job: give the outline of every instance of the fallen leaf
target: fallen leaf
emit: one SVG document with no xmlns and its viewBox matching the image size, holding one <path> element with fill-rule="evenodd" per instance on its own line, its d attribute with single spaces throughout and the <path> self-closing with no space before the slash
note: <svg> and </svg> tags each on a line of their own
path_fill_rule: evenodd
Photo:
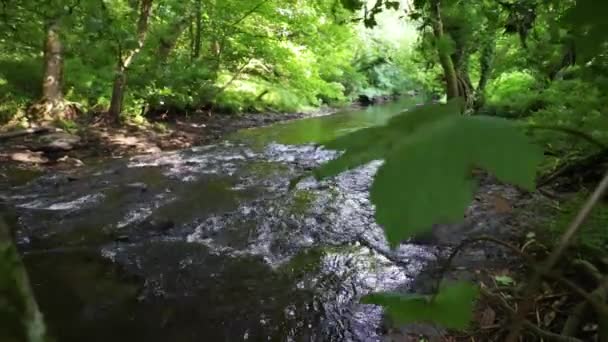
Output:
<svg viewBox="0 0 608 342">
<path fill-rule="evenodd" d="M 510 286 L 515 284 L 515 283 L 514 279 L 508 276 L 504 275 L 498 275 L 494 277 L 495 280 L 498 285 L 506 286 Z"/>
<path fill-rule="evenodd" d="M 495 211 L 502 214 L 505 213 L 509 213 L 513 210 L 511 205 L 509 201 L 503 197 L 499 195 L 492 195 L 491 200 L 494 206 Z"/>
</svg>

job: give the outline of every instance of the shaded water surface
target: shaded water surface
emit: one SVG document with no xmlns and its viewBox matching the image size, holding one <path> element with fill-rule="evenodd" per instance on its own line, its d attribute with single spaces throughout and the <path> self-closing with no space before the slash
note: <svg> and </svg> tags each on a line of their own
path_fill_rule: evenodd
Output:
<svg viewBox="0 0 608 342">
<path fill-rule="evenodd" d="M 409 288 L 422 269 L 435 258 L 431 247 L 404 243 L 396 252 L 388 250 L 381 228 L 375 224 L 367 190 L 379 163 L 375 162 L 321 183 L 307 177 L 293 190 L 288 189 L 289 181 L 337 154 L 306 143 L 321 142 L 349 131 L 385 122 L 389 117 L 414 105 L 412 99 L 402 102 L 244 131 L 220 144 L 109 162 L 69 176 L 59 174 L 43 176 L 21 185 L 0 191 L 0 208 L 13 224 L 37 296 L 53 335 L 60 341 L 372 341 L 382 339 L 382 312 L 378 307 L 358 304 L 358 298 L 372 291 Z"/>
</svg>

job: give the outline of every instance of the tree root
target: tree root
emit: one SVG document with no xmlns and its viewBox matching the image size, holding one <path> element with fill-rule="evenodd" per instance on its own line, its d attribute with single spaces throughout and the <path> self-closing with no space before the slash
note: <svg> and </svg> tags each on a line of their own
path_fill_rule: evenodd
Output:
<svg viewBox="0 0 608 342">
<path fill-rule="evenodd" d="M 38 102 L 31 105 L 27 110 L 27 117 L 36 122 L 49 122 L 58 119 L 67 119 L 71 120 L 77 118 L 82 112 L 77 103 L 61 100 L 53 100 L 43 99 Z"/>
</svg>

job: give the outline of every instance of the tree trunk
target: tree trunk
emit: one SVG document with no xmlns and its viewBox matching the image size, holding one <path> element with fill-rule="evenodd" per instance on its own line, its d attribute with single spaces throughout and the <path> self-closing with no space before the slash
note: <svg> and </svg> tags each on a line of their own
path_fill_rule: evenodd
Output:
<svg viewBox="0 0 608 342">
<path fill-rule="evenodd" d="M 173 23 L 166 35 L 160 38 L 160 42 L 157 54 L 159 61 L 162 63 L 166 61 L 176 45 L 179 39 L 187 28 L 189 18 L 186 17 Z"/>
<path fill-rule="evenodd" d="M 200 53 L 202 44 L 202 0 L 197 0 L 195 12 L 196 12 L 195 21 L 195 31 L 193 45 L 193 59 L 197 59 L 200 57 Z"/>
<path fill-rule="evenodd" d="M 27 109 L 27 113 L 30 118 L 35 121 L 51 121 L 57 118 L 63 117 L 65 113 L 71 113 L 72 106 L 66 105 L 63 100 L 62 86 L 63 84 L 63 49 L 60 37 L 60 18 L 56 17 L 45 22 L 45 29 L 46 33 L 43 50 L 44 55 L 43 68 L 42 93 L 41 99 L 37 102 L 33 104 Z"/>
<path fill-rule="evenodd" d="M 110 118 L 117 122 L 119 121 L 122 110 L 123 101 L 127 80 L 127 73 L 128 69 L 136 55 L 140 52 L 143 47 L 148 31 L 148 23 L 152 8 L 152 4 L 153 0 L 143 0 L 141 1 L 139 18 L 137 28 L 137 44 L 135 48 L 128 51 L 123 55 L 122 50 L 119 54 L 117 67 L 113 87 L 111 103 L 109 111 Z"/>
<path fill-rule="evenodd" d="M 126 68 L 122 64 L 122 60 L 120 60 L 117 69 L 114 80 L 111 101 L 109 112 L 110 117 L 115 121 L 119 121 L 120 114 L 122 113 L 122 107 L 125 87 L 126 85 Z"/>
<path fill-rule="evenodd" d="M 452 63 L 453 63 L 457 79 L 458 89 L 458 96 L 464 100 L 465 111 L 473 107 L 473 96 L 474 88 L 470 79 L 469 72 L 470 51 L 465 47 L 465 43 L 456 41 L 456 51 L 451 55 Z"/>
<path fill-rule="evenodd" d="M 458 83 L 458 79 L 454 64 L 448 51 L 443 51 L 439 47 L 438 50 L 439 60 L 443 70 L 446 84 L 446 94 L 448 100 L 459 96 Z M 440 0 L 431 0 L 431 19 L 433 31 L 436 41 L 438 42 L 444 39 L 444 31 L 440 8 Z"/>
<path fill-rule="evenodd" d="M 496 45 L 496 41 L 493 36 L 490 40 L 485 43 L 482 49 L 480 57 L 480 78 L 477 87 L 476 91 L 474 108 L 477 110 L 481 109 L 485 104 L 485 89 L 489 80 L 490 80 L 493 68 Z"/>
<path fill-rule="evenodd" d="M 63 100 L 62 86 L 63 82 L 63 50 L 60 38 L 59 31 L 60 27 L 58 19 L 54 19 L 46 25 L 46 36 L 44 48 L 44 75 L 42 89 L 42 97 L 43 101 L 55 102 L 59 102 Z"/>
</svg>

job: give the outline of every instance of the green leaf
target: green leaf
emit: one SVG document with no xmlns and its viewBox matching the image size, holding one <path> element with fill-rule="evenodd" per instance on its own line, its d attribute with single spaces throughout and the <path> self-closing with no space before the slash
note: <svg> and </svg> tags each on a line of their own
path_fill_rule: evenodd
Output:
<svg viewBox="0 0 608 342">
<path fill-rule="evenodd" d="M 315 176 L 319 179 L 330 177 L 375 160 L 384 159 L 395 146 L 406 137 L 421 127 L 429 123 L 437 121 L 445 117 L 458 115 L 459 101 L 452 101 L 446 105 L 436 104 L 421 106 L 392 118 L 385 126 L 362 129 L 336 139 L 324 144 L 325 148 L 336 150 L 347 150 L 344 154 L 338 158 L 330 161 L 314 171 Z"/>
<path fill-rule="evenodd" d="M 608 23 L 605 19 L 605 14 L 608 9 L 608 2 L 601 0 L 577 0 L 574 5 L 565 14 L 561 19 L 562 23 L 568 25 L 572 31 L 577 45 L 577 55 L 582 55 L 582 59 L 586 62 L 602 51 L 608 39 Z"/>
<path fill-rule="evenodd" d="M 361 9 L 364 3 L 363 1 L 359 0 L 341 0 L 343 7 L 349 10 L 354 11 Z"/>
<path fill-rule="evenodd" d="M 508 276 L 495 276 L 494 278 L 497 284 L 501 285 L 506 286 L 514 285 L 515 283 L 514 279 Z"/>
<path fill-rule="evenodd" d="M 402 142 L 400 146 L 387 156 L 385 164 L 379 169 L 371 190 L 371 200 L 376 206 L 376 218 L 378 223 L 384 226 L 388 241 L 393 246 L 413 235 L 427 231 L 434 223 L 457 223 L 463 220 L 465 210 L 471 202 L 476 185 L 471 176 L 471 170 L 475 167 L 480 167 L 494 174 L 499 180 L 512 183 L 530 190 L 534 188 L 535 171 L 542 158 L 541 150 L 528 142 L 528 138 L 511 123 L 501 119 L 459 116 L 444 119 L 426 127 Z"/>
<path fill-rule="evenodd" d="M 426 322 L 435 323 L 447 328 L 456 329 L 463 329 L 467 328 L 472 318 L 474 301 L 477 297 L 478 291 L 477 287 L 472 284 L 464 282 L 459 282 L 447 287 L 442 288 L 436 296 L 407 295 L 389 292 L 385 293 L 377 293 L 371 294 L 362 298 L 361 302 L 365 304 L 374 304 L 383 306 L 391 317 L 399 324 L 403 324 L 419 322 Z"/>
<path fill-rule="evenodd" d="M 456 49 L 456 42 L 453 40 L 449 34 L 445 34 L 438 40 L 437 41 L 437 48 L 440 54 L 453 54 Z"/>
<path fill-rule="evenodd" d="M 535 172 L 542 159 L 542 150 L 536 146 L 512 123 L 503 119 L 484 117 L 468 117 L 456 115 L 459 103 L 453 102 L 448 105 L 434 105 L 420 108 L 393 118 L 386 126 L 371 128 L 355 132 L 326 144 L 328 148 L 347 150 L 343 155 L 314 171 L 318 178 L 330 176 L 377 159 L 384 159 L 385 163 L 379 169 L 371 189 L 371 200 L 376 205 L 376 221 L 384 227 L 387 239 L 391 245 L 395 246 L 405 239 L 428 230 L 436 223 L 456 223 L 463 220 L 465 210 L 472 200 L 476 186 L 471 173 L 473 168 L 480 167 L 494 174 L 500 181 L 512 183 L 529 190 L 534 188 Z"/>
</svg>

